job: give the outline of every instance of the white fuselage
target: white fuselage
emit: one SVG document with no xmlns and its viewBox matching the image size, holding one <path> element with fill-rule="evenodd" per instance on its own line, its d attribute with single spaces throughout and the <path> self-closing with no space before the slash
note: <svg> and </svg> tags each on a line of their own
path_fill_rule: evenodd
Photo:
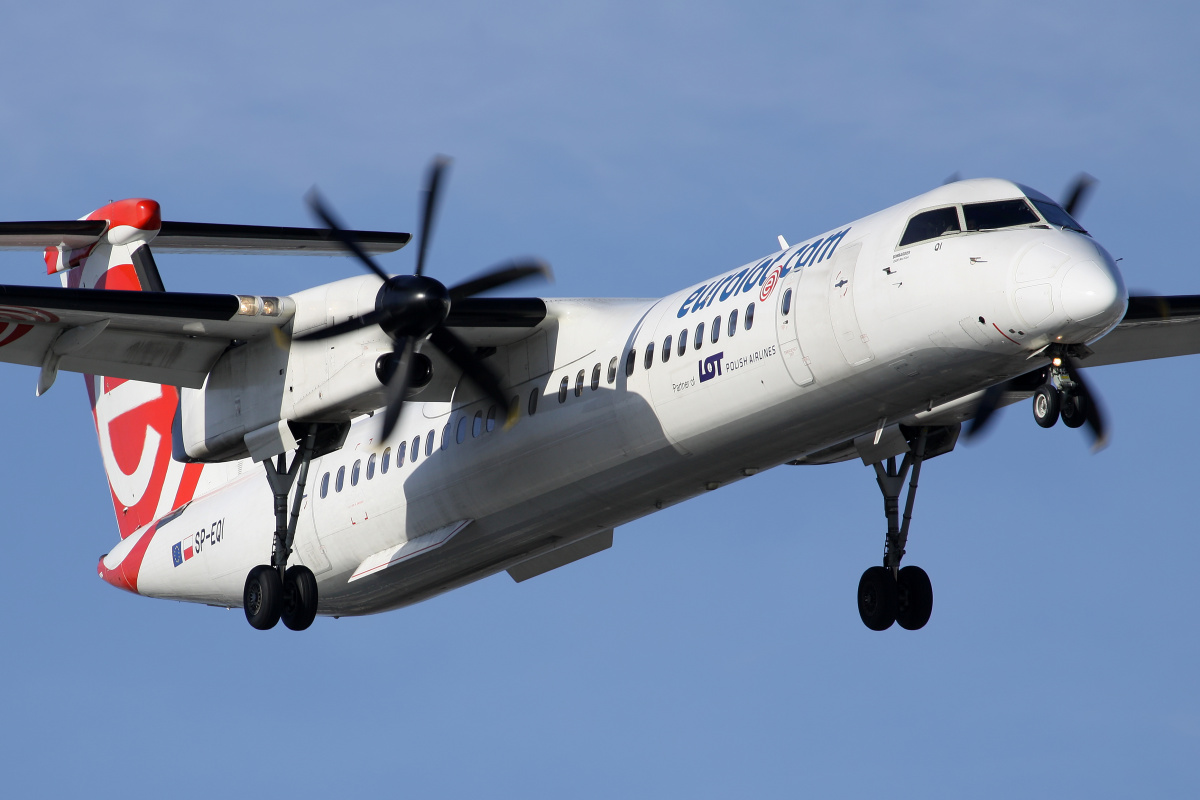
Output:
<svg viewBox="0 0 1200 800">
<path fill-rule="evenodd" d="M 488 425 L 491 402 L 462 382 L 450 403 L 409 402 L 391 439 L 379 442 L 379 417 L 360 417 L 340 450 L 312 461 L 292 558 L 317 574 L 322 615 L 370 614 L 409 604 L 779 464 L 795 461 L 898 423 L 920 424 L 957 399 L 1035 367 L 1029 357 L 1049 344 L 1085 344 L 1120 321 L 1127 298 L 1114 262 L 1100 246 L 1083 234 L 1043 225 L 947 236 L 905 247 L 897 245 L 911 215 L 931 206 L 1020 196 L 1020 190 L 1004 181 L 971 181 L 944 187 L 659 300 L 547 300 L 548 317 L 531 337 L 499 347 L 488 359 L 521 409 L 516 426 Z M 115 563 L 149 534 L 137 587 L 140 594 L 240 607 L 246 573 L 269 558 L 275 519 L 263 468 L 248 461 L 206 467 L 197 500 L 152 533 L 134 533 L 106 558 Z M 386 554 L 431 534 L 430 547 L 388 567 Z M 373 347 L 386 339 L 378 329 L 344 336 L 349 347 Z M 176 566 L 171 547 L 190 535 L 195 556 Z"/>
</svg>

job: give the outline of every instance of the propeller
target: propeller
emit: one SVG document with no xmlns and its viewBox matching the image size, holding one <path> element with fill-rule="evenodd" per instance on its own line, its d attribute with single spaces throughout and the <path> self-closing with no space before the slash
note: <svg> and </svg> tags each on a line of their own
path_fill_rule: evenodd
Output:
<svg viewBox="0 0 1200 800">
<path fill-rule="evenodd" d="M 513 411 L 496 374 L 477 354 L 475 350 L 447 328 L 445 323 L 453 303 L 483 292 L 537 276 L 550 279 L 551 271 L 545 263 L 535 259 L 515 260 L 498 265 L 479 276 L 449 288 L 437 280 L 424 274 L 427 254 L 440 190 L 449 161 L 446 157 L 436 157 L 427 174 L 415 272 L 410 275 L 388 275 L 354 239 L 315 189 L 306 196 L 309 206 L 335 239 L 368 270 L 384 280 L 376 297 L 375 309 L 359 317 L 325 327 L 298 337 L 295 341 L 312 341 L 326 339 L 371 326 L 379 326 L 394 342 L 393 352 L 380 360 L 377 370 L 386 386 L 382 438 L 389 436 L 399 420 L 407 390 L 413 381 L 414 355 L 417 343 L 426 339 L 454 364 L 511 418 Z"/>
<path fill-rule="evenodd" d="M 1078 220 L 1083 206 L 1096 182 L 1095 178 L 1085 172 L 1081 172 L 1073 182 L 1066 200 L 1063 204 L 1064 210 L 1073 218 Z"/>
</svg>

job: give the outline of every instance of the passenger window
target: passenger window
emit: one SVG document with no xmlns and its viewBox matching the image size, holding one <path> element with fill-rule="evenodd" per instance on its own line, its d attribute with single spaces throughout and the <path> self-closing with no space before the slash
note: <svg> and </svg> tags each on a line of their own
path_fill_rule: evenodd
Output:
<svg viewBox="0 0 1200 800">
<path fill-rule="evenodd" d="M 636 350 L 631 349 L 627 355 L 625 367 L 625 373 L 627 377 L 631 377 L 635 369 L 636 359 Z"/>
<path fill-rule="evenodd" d="M 614 384 L 619 358 L 615 356 L 611 360 L 608 367 L 607 380 L 607 384 Z"/>
<path fill-rule="evenodd" d="M 752 302 L 746 307 L 744 327 L 747 331 L 751 329 L 753 324 L 755 304 Z"/>
<path fill-rule="evenodd" d="M 356 460 L 352 468 L 351 477 L 351 485 L 356 486 L 359 481 L 361 460 Z"/>
<path fill-rule="evenodd" d="M 558 392 L 558 400 L 560 403 L 565 403 L 567 396 L 569 381 L 568 377 L 564 376 L 561 380 Z"/>
<path fill-rule="evenodd" d="M 473 438 L 478 438 L 481 434 L 483 430 L 483 421 L 482 410 L 477 410 L 473 418 L 472 427 L 472 434 Z"/>
<path fill-rule="evenodd" d="M 425 453 L 426 457 L 430 456 L 434 447 L 435 437 L 435 433 L 432 429 L 426 434 Z"/>
<path fill-rule="evenodd" d="M 711 333 L 711 342 L 716 343 L 719 339 L 721 327 L 721 317 L 717 316 L 713 322 Z"/>
<path fill-rule="evenodd" d="M 366 474 L 367 480 L 371 480 L 374 476 L 376 467 L 376 455 L 372 454 L 367 461 Z"/>
<path fill-rule="evenodd" d="M 466 415 L 460 417 L 457 426 L 455 439 L 457 444 L 462 444 L 465 440 L 467 432 L 467 425 L 468 421 Z"/>
<path fill-rule="evenodd" d="M 407 442 L 401 442 L 397 449 L 396 460 L 396 465 L 397 469 L 400 469 L 404 461 L 406 453 Z M 386 467 L 384 471 L 386 472 Z"/>
<path fill-rule="evenodd" d="M 661 357 L 664 363 L 668 362 L 671 354 L 672 346 L 672 336 L 668 335 L 664 340 L 662 348 Z"/>
<path fill-rule="evenodd" d="M 730 338 L 736 333 L 737 327 L 738 311 L 735 309 L 730 312 L 727 330 L 727 334 Z"/>
<path fill-rule="evenodd" d="M 528 404 L 528 413 L 530 417 L 535 414 L 537 408 L 538 400 L 540 393 L 539 389 L 535 387 L 530 394 Z M 494 426 L 494 422 L 489 422 L 490 425 Z"/>
<path fill-rule="evenodd" d="M 1013 199 L 1013 200 L 968 204 L 962 207 L 967 231 L 978 231 L 1039 223 L 1040 220 L 1024 199 Z"/>
<path fill-rule="evenodd" d="M 486 431 L 490 433 L 495 430 L 497 406 L 493 404 L 489 408 L 486 419 Z M 535 403 L 534 402 L 531 398 L 531 403 Z"/>
<path fill-rule="evenodd" d="M 329 472 L 325 472 L 322 478 L 320 488 L 320 496 L 323 500 L 327 496 L 328 492 L 330 477 Z"/>
<path fill-rule="evenodd" d="M 959 232 L 960 226 L 956 207 L 952 207 L 931 210 L 915 215 L 909 222 L 899 246 L 904 246 L 937 238 L 945 234 Z"/>
<path fill-rule="evenodd" d="M 585 370 L 580 370 L 577 375 L 574 390 L 574 395 L 578 397 L 582 396 L 585 374 Z"/>
<path fill-rule="evenodd" d="M 418 457 L 420 448 L 421 436 L 417 435 L 413 441 L 410 457 L 410 461 L 415 463 Z"/>
<path fill-rule="evenodd" d="M 648 370 L 652 366 L 655 348 L 655 344 L 651 341 L 646 347 L 644 355 L 644 368 Z"/>
<path fill-rule="evenodd" d="M 442 432 L 440 450 L 445 450 L 449 447 L 452 426 L 449 420 L 445 425 Z"/>
<path fill-rule="evenodd" d="M 601 366 L 598 362 L 593 369 L 590 386 L 591 390 L 595 391 L 599 388 L 601 370 Z"/>
<path fill-rule="evenodd" d="M 687 342 L 688 332 L 686 328 L 681 331 L 679 335 L 677 355 L 681 357 L 685 354 L 687 347 Z"/>
<path fill-rule="evenodd" d="M 335 485 L 335 491 L 340 493 L 343 489 L 345 474 L 345 465 L 339 468 L 336 476 Z"/>
<path fill-rule="evenodd" d="M 697 325 L 694 338 L 694 349 L 700 349 L 703 343 L 704 323 L 702 322 Z"/>
<path fill-rule="evenodd" d="M 792 290 L 788 289 L 784 293 L 782 301 L 782 315 L 787 316 L 790 312 L 792 297 Z"/>
</svg>

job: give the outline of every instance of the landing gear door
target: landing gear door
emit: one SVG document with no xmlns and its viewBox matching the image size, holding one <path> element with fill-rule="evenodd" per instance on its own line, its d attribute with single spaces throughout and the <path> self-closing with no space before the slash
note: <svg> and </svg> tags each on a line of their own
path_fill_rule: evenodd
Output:
<svg viewBox="0 0 1200 800">
<path fill-rule="evenodd" d="M 791 271 L 767 297 L 766 303 L 773 303 L 780 351 L 788 371 L 795 383 L 800 386 L 808 386 L 814 382 L 814 377 L 809 367 L 808 361 L 801 349 L 797 336 L 799 284 L 805 269 L 795 266 Z M 771 275 L 767 275 L 767 282 L 771 282 Z"/>
</svg>

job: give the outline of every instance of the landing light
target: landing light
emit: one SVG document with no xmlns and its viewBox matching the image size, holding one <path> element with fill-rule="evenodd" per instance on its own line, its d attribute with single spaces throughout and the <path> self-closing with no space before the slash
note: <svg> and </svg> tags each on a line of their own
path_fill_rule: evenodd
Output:
<svg viewBox="0 0 1200 800">
<path fill-rule="evenodd" d="M 1052 365 L 1056 367 L 1062 366 L 1062 359 L 1059 357 L 1054 357 L 1052 360 Z"/>
<path fill-rule="evenodd" d="M 252 296 L 244 296 L 238 295 L 239 305 L 237 314 L 244 316 L 279 316 L 281 309 L 280 298 L 267 296 L 262 297 Z"/>
</svg>

